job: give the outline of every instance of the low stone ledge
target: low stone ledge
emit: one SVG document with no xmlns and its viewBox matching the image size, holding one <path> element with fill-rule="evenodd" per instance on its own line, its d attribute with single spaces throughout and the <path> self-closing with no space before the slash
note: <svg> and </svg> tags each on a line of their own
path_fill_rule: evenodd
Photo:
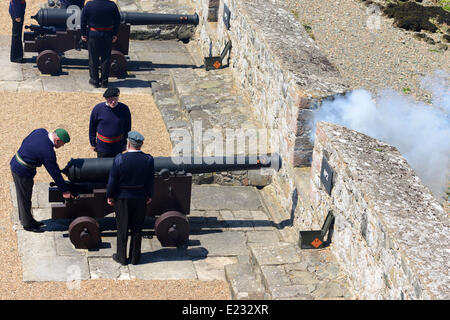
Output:
<svg viewBox="0 0 450 320">
<path fill-rule="evenodd" d="M 310 223 L 314 221 L 324 221 L 329 210 L 333 210 L 335 221 L 331 249 L 347 273 L 358 296 L 363 299 L 448 299 L 450 295 L 450 272 L 448 247 L 450 243 L 450 230 L 448 217 L 438 202 L 420 180 L 396 148 L 360 133 L 337 125 L 321 122 L 317 126 L 311 173 L 311 202 L 315 210 L 304 214 L 311 214 L 296 220 L 298 228 L 305 230 L 318 228 Z M 326 192 L 320 180 L 321 164 L 324 156 L 333 170 L 333 175 L 331 197 Z"/>
</svg>

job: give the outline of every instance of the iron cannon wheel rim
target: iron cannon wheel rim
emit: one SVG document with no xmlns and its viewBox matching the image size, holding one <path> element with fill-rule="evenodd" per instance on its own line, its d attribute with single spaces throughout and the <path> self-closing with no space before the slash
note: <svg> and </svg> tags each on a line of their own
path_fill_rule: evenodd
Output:
<svg viewBox="0 0 450 320">
<path fill-rule="evenodd" d="M 40 52 L 36 59 L 36 61 L 38 68 L 42 74 L 55 74 L 59 72 L 60 68 L 60 61 L 61 61 L 59 56 L 56 51 L 50 50 L 45 50 L 41 52 Z"/>
<path fill-rule="evenodd" d="M 98 222 L 94 218 L 86 216 L 81 216 L 72 221 L 69 227 L 69 236 L 72 243 L 77 249 L 88 249 L 93 248 L 98 246 L 101 240 L 100 228 Z"/>
<path fill-rule="evenodd" d="M 127 61 L 124 54 L 120 51 L 116 50 L 112 50 L 111 53 L 111 68 L 110 70 L 111 76 L 115 77 L 119 77 L 124 75 L 125 73 L 126 75 L 127 67 Z"/>
<path fill-rule="evenodd" d="M 168 247 L 179 246 L 186 244 L 188 240 L 190 231 L 188 219 L 187 219 L 186 215 L 181 213 L 177 211 L 169 211 L 164 213 L 156 219 L 155 224 L 155 233 L 162 246 Z M 176 232 L 172 232 L 174 224 L 176 227 Z M 175 240 L 172 236 L 176 235 Z"/>
</svg>

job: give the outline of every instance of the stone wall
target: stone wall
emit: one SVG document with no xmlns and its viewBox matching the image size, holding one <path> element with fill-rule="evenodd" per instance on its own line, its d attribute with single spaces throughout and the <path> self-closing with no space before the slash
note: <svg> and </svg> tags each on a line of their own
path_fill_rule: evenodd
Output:
<svg viewBox="0 0 450 320">
<path fill-rule="evenodd" d="M 286 210 L 290 210 L 291 199 L 295 185 L 293 180 L 294 174 L 293 167 L 309 166 L 311 162 L 312 146 L 309 137 L 311 130 L 308 123 L 312 110 L 317 107 L 319 101 L 334 94 L 344 92 L 346 88 L 337 70 L 320 51 L 303 27 L 285 7 L 282 0 L 220 0 L 218 5 L 217 22 L 207 21 L 212 7 L 217 6 L 216 0 L 190 0 L 200 17 L 200 24 L 197 28 L 195 38 L 202 49 L 203 56 L 218 56 L 229 39 L 233 42 L 229 61 L 235 83 L 251 102 L 252 112 L 257 115 L 264 126 L 273 133 L 271 143 L 273 149 L 278 149 L 283 159 L 283 169 L 274 176 L 273 183 L 282 199 L 281 203 L 286 205 Z M 225 7 L 230 13 L 230 27 L 228 30 L 224 22 Z"/>
<path fill-rule="evenodd" d="M 450 233 L 448 216 L 429 190 L 422 183 L 396 148 L 357 132 L 337 125 L 322 122 L 317 126 L 311 173 L 311 190 L 310 199 L 314 210 L 305 210 L 302 216 L 297 217 L 296 226 L 300 229 L 307 230 L 320 228 L 329 210 L 333 211 L 335 218 L 331 249 L 347 272 L 357 295 L 363 299 L 448 299 L 450 295 L 450 257 L 449 253 Z M 320 178 L 321 164 L 324 156 L 334 172 L 331 196 L 326 192 Z"/>
</svg>

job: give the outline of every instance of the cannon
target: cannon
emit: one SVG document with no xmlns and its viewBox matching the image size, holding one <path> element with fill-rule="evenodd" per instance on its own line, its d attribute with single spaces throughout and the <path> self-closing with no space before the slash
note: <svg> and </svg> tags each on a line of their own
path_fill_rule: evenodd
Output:
<svg viewBox="0 0 450 320">
<path fill-rule="evenodd" d="M 221 157 L 202 157 L 198 158 L 182 157 L 154 157 L 155 170 L 154 191 L 152 201 L 147 207 L 146 216 L 157 217 L 154 226 L 154 232 L 163 247 L 169 247 L 186 245 L 189 237 L 189 219 L 192 184 L 192 174 L 242 170 L 255 170 L 263 168 L 271 168 L 278 171 L 281 166 L 281 157 L 277 154 L 270 155 Z M 75 248 L 91 249 L 98 246 L 101 241 L 101 232 L 96 218 L 101 218 L 113 212 L 114 208 L 108 205 L 106 201 L 106 187 L 113 158 L 79 158 L 70 160 L 66 166 L 60 171 L 70 179 L 66 182 L 75 199 L 65 200 L 61 192 L 52 183 L 49 188 L 49 201 L 51 205 L 52 219 L 73 219 L 69 226 L 69 237 Z"/>
<path fill-rule="evenodd" d="M 36 15 L 30 17 L 38 22 L 39 26 L 33 25 L 24 27 L 31 30 L 24 32 L 23 40 L 25 52 L 37 52 L 38 54 L 36 61 L 37 67 L 42 74 L 56 74 L 60 71 L 61 60 L 60 55 L 67 51 L 74 49 L 76 50 L 87 49 L 86 43 L 81 40 L 81 27 L 75 23 L 80 19 L 81 11 L 71 9 L 41 8 Z M 113 43 L 111 55 L 111 76 L 120 78 L 126 76 L 127 66 L 126 56 L 129 50 L 130 30 L 130 25 L 190 25 L 197 26 L 199 22 L 199 18 L 197 14 L 189 15 L 165 14 L 140 12 L 130 12 L 120 11 L 121 21 L 117 36 L 118 36 L 117 42 Z M 73 25 L 70 29 L 67 25 Z"/>
</svg>

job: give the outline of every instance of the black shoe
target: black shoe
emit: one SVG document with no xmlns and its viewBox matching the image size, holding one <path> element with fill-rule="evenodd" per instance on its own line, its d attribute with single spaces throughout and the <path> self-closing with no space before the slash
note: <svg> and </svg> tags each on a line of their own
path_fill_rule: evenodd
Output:
<svg viewBox="0 0 450 320">
<path fill-rule="evenodd" d="M 20 59 L 15 59 L 11 60 L 11 62 L 16 63 L 24 63 L 24 59 L 22 58 L 18 58 Z"/>
<path fill-rule="evenodd" d="M 23 227 L 24 230 L 37 233 L 41 233 L 45 231 L 38 226 L 34 225 L 31 226 L 27 227 Z"/>
<path fill-rule="evenodd" d="M 102 81 L 101 87 L 103 88 L 107 88 L 108 86 L 108 81 Z"/>
<path fill-rule="evenodd" d="M 89 80 L 89 84 L 90 84 L 96 88 L 99 88 L 100 86 L 98 82 L 99 81 L 96 81 L 92 79 Z"/>
<path fill-rule="evenodd" d="M 122 263 L 121 260 L 120 262 L 117 256 L 117 254 L 113 254 L 112 257 L 113 260 L 120 264 L 124 266 L 124 265 L 128 265 L 127 264 L 126 262 Z"/>
<path fill-rule="evenodd" d="M 37 227 L 41 227 L 45 225 L 43 222 L 38 221 L 34 220 L 33 223 L 33 225 Z"/>
</svg>

